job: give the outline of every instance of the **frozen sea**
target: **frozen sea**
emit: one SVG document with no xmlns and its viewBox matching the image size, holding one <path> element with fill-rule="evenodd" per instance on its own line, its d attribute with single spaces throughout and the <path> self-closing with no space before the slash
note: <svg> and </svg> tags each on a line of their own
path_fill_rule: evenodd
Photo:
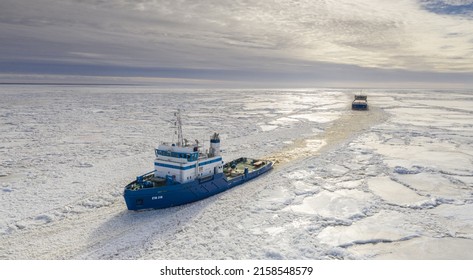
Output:
<svg viewBox="0 0 473 280">
<path fill-rule="evenodd" d="M 365 90 L 370 106 L 370 111 L 351 111 L 350 104 L 357 91 L 345 89 L 249 90 L 169 90 L 147 87 L 89 86 L 36 86 L 4 85 L 0 88 L 0 259 L 258 259 L 262 260 L 285 259 L 327 260 L 332 259 L 473 259 L 473 91 L 397 90 Z M 220 132 L 223 158 L 227 160 L 242 156 L 268 158 L 277 162 L 274 170 L 255 180 L 218 195 L 195 203 L 167 209 L 135 212 L 127 210 L 122 195 L 124 185 L 139 175 L 153 169 L 154 148 L 159 142 L 174 140 L 173 113 L 178 107 L 183 110 L 184 137 L 207 142 L 213 132 Z"/>
</svg>

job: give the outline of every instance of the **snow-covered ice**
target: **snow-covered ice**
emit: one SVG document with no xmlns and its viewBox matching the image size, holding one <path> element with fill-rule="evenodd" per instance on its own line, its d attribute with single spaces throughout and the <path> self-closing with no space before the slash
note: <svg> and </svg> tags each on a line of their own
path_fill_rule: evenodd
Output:
<svg viewBox="0 0 473 280">
<path fill-rule="evenodd" d="M 419 195 L 414 191 L 392 180 L 388 177 L 376 177 L 368 179 L 368 184 L 369 188 L 374 194 L 379 196 L 387 203 L 403 206 L 408 206 L 412 205 L 421 204 L 429 199 L 425 197 L 420 195 Z"/>
<path fill-rule="evenodd" d="M 149 87 L 77 86 L 14 86 L 2 85 L 0 93 L 0 259 L 473 259 L 473 91 L 391 90 L 367 90 L 370 111 L 350 111 L 354 91 L 333 89 L 279 90 L 168 90 Z M 154 147 L 161 141 L 173 141 L 172 114 L 177 108 L 183 109 L 184 136 L 207 141 L 213 131 L 221 132 L 223 158 L 228 160 L 241 156 L 269 158 L 277 162 L 274 170 L 255 180 L 221 194 L 192 204 L 166 209 L 135 212 L 126 210 L 122 195 L 123 187 L 137 176 L 153 168 Z"/>
</svg>

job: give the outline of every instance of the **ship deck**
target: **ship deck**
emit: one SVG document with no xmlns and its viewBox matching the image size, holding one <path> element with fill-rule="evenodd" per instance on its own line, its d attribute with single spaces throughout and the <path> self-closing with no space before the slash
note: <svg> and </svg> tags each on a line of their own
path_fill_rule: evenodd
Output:
<svg viewBox="0 0 473 280">
<path fill-rule="evenodd" d="M 226 163 L 223 166 L 223 172 L 225 177 L 230 180 L 245 174 L 245 169 L 247 169 L 249 174 L 264 167 L 270 163 L 270 162 L 262 160 L 247 158 L 242 157 Z M 168 186 L 168 183 L 165 178 L 154 177 L 153 171 L 138 177 L 137 179 L 126 186 L 125 189 L 133 191 L 140 190 L 140 189 L 157 188 L 161 187 Z"/>
<path fill-rule="evenodd" d="M 267 162 L 260 160 L 251 159 L 245 158 L 240 158 L 235 160 L 234 160 L 225 164 L 224 166 L 224 170 L 223 171 L 225 176 L 228 178 L 236 177 L 244 174 L 246 168 L 247 169 L 248 169 L 249 174 L 250 173 L 261 168 L 267 164 Z"/>
</svg>

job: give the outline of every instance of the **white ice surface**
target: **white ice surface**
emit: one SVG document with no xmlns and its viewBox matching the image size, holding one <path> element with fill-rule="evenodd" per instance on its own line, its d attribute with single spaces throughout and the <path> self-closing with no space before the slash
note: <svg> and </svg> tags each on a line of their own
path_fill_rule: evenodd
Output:
<svg viewBox="0 0 473 280">
<path fill-rule="evenodd" d="M 0 259 L 373 259 L 472 259 L 473 231 L 473 97 L 472 91 L 386 90 L 367 90 L 370 111 L 350 111 L 350 103 L 355 92 L 348 90 L 167 90 L 145 87 L 3 86 L 0 93 Z M 206 140 L 215 130 L 221 134 L 223 158 L 227 160 L 241 156 L 269 158 L 277 162 L 274 170 L 255 180 L 216 196 L 191 204 L 167 209 L 136 212 L 126 210 L 122 195 L 123 187 L 137 176 L 153 168 L 153 148 L 161 141 L 169 141 L 173 139 L 172 114 L 177 107 L 184 110 L 184 134 L 191 139 Z"/>
<path fill-rule="evenodd" d="M 372 195 L 358 190 L 346 190 L 342 189 L 334 192 L 326 191 L 321 192 L 316 195 L 304 198 L 301 204 L 294 204 L 289 207 L 288 210 L 305 214 L 319 215 L 326 218 L 349 219 L 353 217 L 363 215 L 363 209 L 367 201 L 370 201 Z"/>
<path fill-rule="evenodd" d="M 405 186 L 393 181 L 388 177 L 377 177 L 373 178 L 369 178 L 367 181 L 369 188 L 374 194 L 379 196 L 388 203 L 395 204 L 401 206 L 419 205 L 428 201 L 427 198 L 417 194 L 416 192 L 410 189 Z"/>
</svg>

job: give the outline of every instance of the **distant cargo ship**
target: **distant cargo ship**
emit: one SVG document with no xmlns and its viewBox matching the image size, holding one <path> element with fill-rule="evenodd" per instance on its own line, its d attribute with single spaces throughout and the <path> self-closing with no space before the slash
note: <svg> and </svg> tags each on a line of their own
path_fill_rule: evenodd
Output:
<svg viewBox="0 0 473 280">
<path fill-rule="evenodd" d="M 352 103 L 352 109 L 355 110 L 368 110 L 368 106 L 367 97 L 366 95 L 355 95 L 354 101 Z"/>
<path fill-rule="evenodd" d="M 182 127 L 180 110 L 176 114 L 177 120 L 177 126 L 178 142 L 171 144 L 164 143 L 158 146 L 155 150 L 154 170 L 140 176 L 134 181 L 128 184 L 124 190 L 124 199 L 129 210 L 138 210 L 152 208 L 165 208 L 193 202 L 209 197 L 255 178 L 273 168 L 273 161 L 254 159 L 243 157 L 224 163 L 220 154 L 220 139 L 218 134 L 214 133 L 210 139 L 210 147 L 207 152 L 203 152 L 197 140 L 190 145 L 182 136 Z"/>
</svg>

